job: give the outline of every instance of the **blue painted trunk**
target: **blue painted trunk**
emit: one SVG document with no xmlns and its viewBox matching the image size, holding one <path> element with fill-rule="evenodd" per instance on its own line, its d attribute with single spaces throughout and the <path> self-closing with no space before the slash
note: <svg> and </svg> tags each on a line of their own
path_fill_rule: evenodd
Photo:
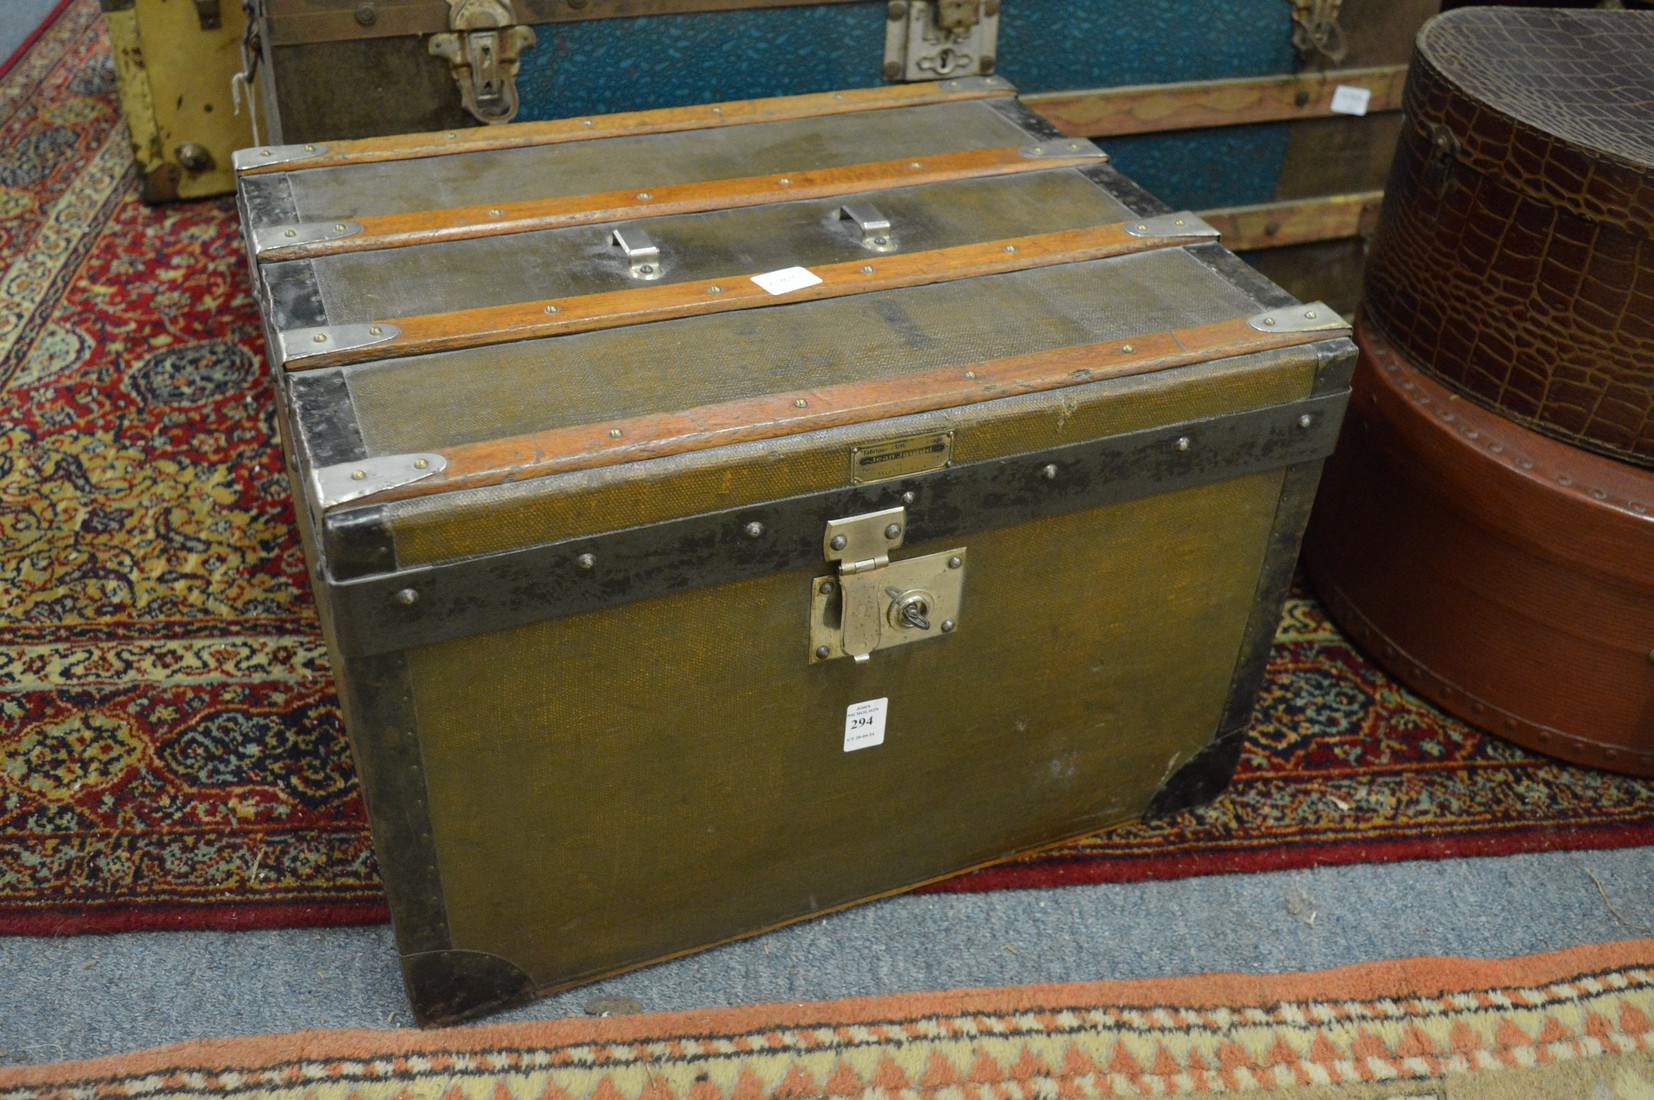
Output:
<svg viewBox="0 0 1654 1100">
<path fill-rule="evenodd" d="M 548 24 L 537 27 L 538 45 L 525 54 L 518 82 L 523 121 L 880 85 L 885 27 L 885 0 L 865 2 Z M 1290 5 L 1283 0 L 1235 0 L 1221 5 L 1183 0 L 1006 0 L 1000 24 L 997 71 L 1025 92 L 1275 74 L 1293 70 Z M 1274 124 L 1102 141 L 1121 170 L 1176 207 L 1200 208 L 1267 201 L 1274 195 L 1286 148 L 1287 126 Z"/>
</svg>

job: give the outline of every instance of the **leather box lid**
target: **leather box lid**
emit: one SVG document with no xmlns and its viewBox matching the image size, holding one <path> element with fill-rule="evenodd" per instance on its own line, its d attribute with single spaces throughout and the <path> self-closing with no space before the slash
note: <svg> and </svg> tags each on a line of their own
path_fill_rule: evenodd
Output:
<svg viewBox="0 0 1654 1100">
<path fill-rule="evenodd" d="M 1404 107 L 1415 126 L 1446 129 L 1437 151 L 1451 154 L 1473 169 L 1508 181 L 1532 197 L 1646 237 L 1654 225 L 1654 13 L 1516 8 L 1466 8 L 1443 14 L 1421 29 Z"/>
</svg>

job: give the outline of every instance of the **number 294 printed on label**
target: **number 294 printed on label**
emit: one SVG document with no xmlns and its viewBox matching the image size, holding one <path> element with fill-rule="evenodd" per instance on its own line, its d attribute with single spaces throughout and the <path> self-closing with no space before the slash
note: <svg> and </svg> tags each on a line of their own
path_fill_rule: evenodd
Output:
<svg viewBox="0 0 1654 1100">
<path fill-rule="evenodd" d="M 884 742 L 888 697 L 851 704 L 847 709 L 844 736 L 844 751 L 849 752 L 880 745 Z"/>
</svg>

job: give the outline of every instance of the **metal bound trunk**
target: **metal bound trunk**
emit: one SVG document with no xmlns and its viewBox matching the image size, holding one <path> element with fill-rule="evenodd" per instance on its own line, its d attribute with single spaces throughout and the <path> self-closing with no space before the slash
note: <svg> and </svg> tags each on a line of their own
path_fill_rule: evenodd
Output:
<svg viewBox="0 0 1654 1100">
<path fill-rule="evenodd" d="M 1023 108 L 1002 80 L 975 79 L 242 154 L 239 193 L 280 396 L 289 468 L 413 1003 L 422 1021 L 445 1021 L 895 891 L 1217 793 L 1232 773 L 1321 464 L 1341 417 L 1354 350 L 1336 314 L 1294 302 L 1233 259 L 1195 215 L 1170 213 L 1114 170 L 1090 142 L 1060 137 Z"/>
</svg>

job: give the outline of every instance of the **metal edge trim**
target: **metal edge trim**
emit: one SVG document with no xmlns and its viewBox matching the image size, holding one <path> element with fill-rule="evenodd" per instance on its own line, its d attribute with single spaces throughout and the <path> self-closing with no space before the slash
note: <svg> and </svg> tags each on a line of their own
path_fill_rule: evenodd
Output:
<svg viewBox="0 0 1654 1100">
<path fill-rule="evenodd" d="M 1111 504 L 1318 458 L 1330 453 L 1348 394 L 1343 392 L 1158 427 L 1021 456 L 984 460 L 870 486 L 841 488 L 779 501 L 357 580 L 329 579 L 330 589 L 353 633 L 340 641 L 346 652 L 374 653 L 411 647 L 588 611 L 706 585 L 820 566 L 820 533 L 826 518 L 875 511 L 915 493 L 908 512 L 913 541 L 963 538 L 973 531 L 1009 525 L 1026 519 Z M 745 532 L 756 521 L 766 535 L 756 541 Z M 695 561 L 681 553 L 686 545 L 700 548 Z M 956 498 L 975 492 L 985 499 L 962 502 Z"/>
</svg>

